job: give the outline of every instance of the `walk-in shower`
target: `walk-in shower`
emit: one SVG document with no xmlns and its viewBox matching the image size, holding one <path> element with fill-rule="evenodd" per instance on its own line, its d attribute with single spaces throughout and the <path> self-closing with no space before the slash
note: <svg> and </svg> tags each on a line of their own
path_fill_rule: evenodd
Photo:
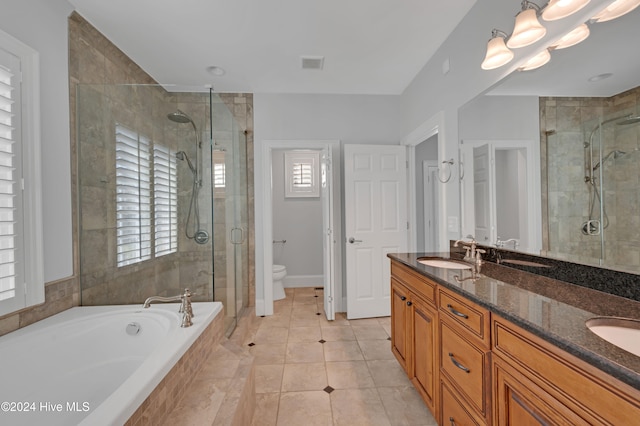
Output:
<svg viewBox="0 0 640 426">
<path fill-rule="evenodd" d="M 209 233 L 205 230 L 201 228 L 200 222 L 199 197 L 199 192 L 202 185 L 202 179 L 200 175 L 201 162 L 200 161 L 200 152 L 202 149 L 202 144 L 197 127 L 189 115 L 178 109 L 174 112 L 169 113 L 167 116 L 169 120 L 181 124 L 191 123 L 195 134 L 195 166 L 190 160 L 185 151 L 180 151 L 175 154 L 177 159 L 186 162 L 193 176 L 192 190 L 191 195 L 185 228 L 185 235 L 199 244 L 206 244 L 209 240 Z M 190 234 L 189 230 L 192 226 L 192 233 Z"/>
<path fill-rule="evenodd" d="M 250 202 L 246 127 L 250 116 L 249 96 L 241 94 L 220 95 L 197 88 L 190 92 L 168 92 L 164 86 L 144 85 L 80 85 L 77 89 L 77 177 L 81 305 L 141 304 L 151 295 L 168 296 L 179 294 L 187 287 L 195 294 L 193 301 L 221 301 L 224 305 L 224 326 L 228 335 L 232 331 L 242 310 L 250 304 Z M 126 261 L 118 261 L 121 253 L 127 253 Z"/>
<path fill-rule="evenodd" d="M 603 127 L 606 125 L 614 123 L 619 126 L 624 126 L 634 124 L 640 122 L 640 116 L 631 114 L 624 116 L 620 116 L 608 119 L 597 124 L 589 134 L 588 140 L 584 142 L 584 163 L 585 175 L 584 180 L 587 185 L 589 195 L 588 206 L 588 216 L 586 221 L 582 224 L 581 228 L 583 235 L 600 235 L 602 231 L 608 227 L 610 223 L 607 211 L 606 201 L 601 192 L 602 183 L 605 178 L 605 168 L 610 163 L 615 164 L 615 160 L 621 158 L 629 153 L 638 151 L 638 145 L 631 151 L 627 152 L 619 149 L 611 149 L 604 155 Z M 594 142 L 594 135 L 600 134 L 600 140 Z M 598 142 L 596 147 L 596 152 L 594 152 L 594 145 Z"/>
</svg>

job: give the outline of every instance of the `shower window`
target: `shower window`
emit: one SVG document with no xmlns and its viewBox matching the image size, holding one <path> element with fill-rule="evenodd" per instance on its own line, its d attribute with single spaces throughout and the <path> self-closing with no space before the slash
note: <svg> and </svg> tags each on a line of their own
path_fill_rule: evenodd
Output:
<svg viewBox="0 0 640 426">
<path fill-rule="evenodd" d="M 225 152 L 221 151 L 217 151 L 213 153 L 213 175 L 214 197 L 224 197 L 225 194 L 226 180 Z"/>
<path fill-rule="evenodd" d="M 153 167 L 154 171 L 153 187 L 154 199 L 154 230 L 155 256 L 157 257 L 176 252 L 178 243 L 177 194 L 177 179 L 176 152 L 164 146 L 155 144 L 153 149 L 154 153 Z"/>
<path fill-rule="evenodd" d="M 117 263 L 118 267 L 140 262 L 151 258 L 151 231 L 150 150 L 150 140 L 119 124 L 116 124 L 116 203 Z"/>
</svg>

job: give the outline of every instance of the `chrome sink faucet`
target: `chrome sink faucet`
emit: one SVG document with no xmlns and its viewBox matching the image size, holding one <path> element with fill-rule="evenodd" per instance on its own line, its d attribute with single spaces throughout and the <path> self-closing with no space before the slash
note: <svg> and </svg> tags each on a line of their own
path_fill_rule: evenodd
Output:
<svg viewBox="0 0 640 426">
<path fill-rule="evenodd" d="M 464 239 L 458 240 L 454 242 L 454 247 L 459 247 L 460 243 L 465 248 L 466 252 L 463 261 L 474 264 L 479 267 L 483 263 L 481 255 L 482 254 L 486 253 L 486 250 L 477 248 L 477 242 L 473 235 L 469 235 L 465 238 L 472 241 L 465 241 Z"/>
<path fill-rule="evenodd" d="M 518 240 L 514 238 L 503 240 L 502 241 L 500 237 L 498 237 L 497 236 L 496 247 L 500 248 L 504 248 L 507 243 L 513 243 L 514 248 L 512 249 L 517 250 L 518 246 Z"/>
<path fill-rule="evenodd" d="M 152 296 L 146 299 L 143 306 L 145 309 L 150 307 L 152 303 L 160 302 L 163 303 L 180 301 L 181 304 L 178 312 L 183 314 L 181 325 L 184 328 L 189 327 L 193 324 L 192 321 L 193 316 L 194 316 L 191 303 L 191 296 L 195 294 L 185 287 L 184 293 L 180 295 L 170 297 Z"/>
</svg>

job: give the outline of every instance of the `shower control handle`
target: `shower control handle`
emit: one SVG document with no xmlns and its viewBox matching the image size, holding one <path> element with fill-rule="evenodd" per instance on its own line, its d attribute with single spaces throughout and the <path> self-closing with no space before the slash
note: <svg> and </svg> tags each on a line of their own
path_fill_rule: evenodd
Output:
<svg viewBox="0 0 640 426">
<path fill-rule="evenodd" d="M 352 244 L 356 243 L 360 243 L 363 241 L 361 240 L 357 240 L 353 237 L 350 237 L 348 241 L 348 242 Z"/>
</svg>

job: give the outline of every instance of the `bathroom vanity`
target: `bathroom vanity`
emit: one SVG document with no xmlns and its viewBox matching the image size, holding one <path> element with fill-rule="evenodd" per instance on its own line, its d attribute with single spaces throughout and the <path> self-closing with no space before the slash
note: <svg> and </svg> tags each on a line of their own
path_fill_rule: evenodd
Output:
<svg viewBox="0 0 640 426">
<path fill-rule="evenodd" d="M 640 357 L 619 348 L 595 335 L 585 324 L 590 318 L 602 316 L 640 317 L 640 302 L 488 262 L 483 265 L 479 275 L 472 269 L 455 269 L 445 264 L 440 267 L 424 265 L 418 261 L 426 255 L 412 254 L 388 254 L 391 261 L 392 335 L 392 351 L 440 425 L 478 425 L 599 424 L 630 425 L 640 423 Z M 429 256 L 455 261 L 449 253 Z"/>
</svg>

